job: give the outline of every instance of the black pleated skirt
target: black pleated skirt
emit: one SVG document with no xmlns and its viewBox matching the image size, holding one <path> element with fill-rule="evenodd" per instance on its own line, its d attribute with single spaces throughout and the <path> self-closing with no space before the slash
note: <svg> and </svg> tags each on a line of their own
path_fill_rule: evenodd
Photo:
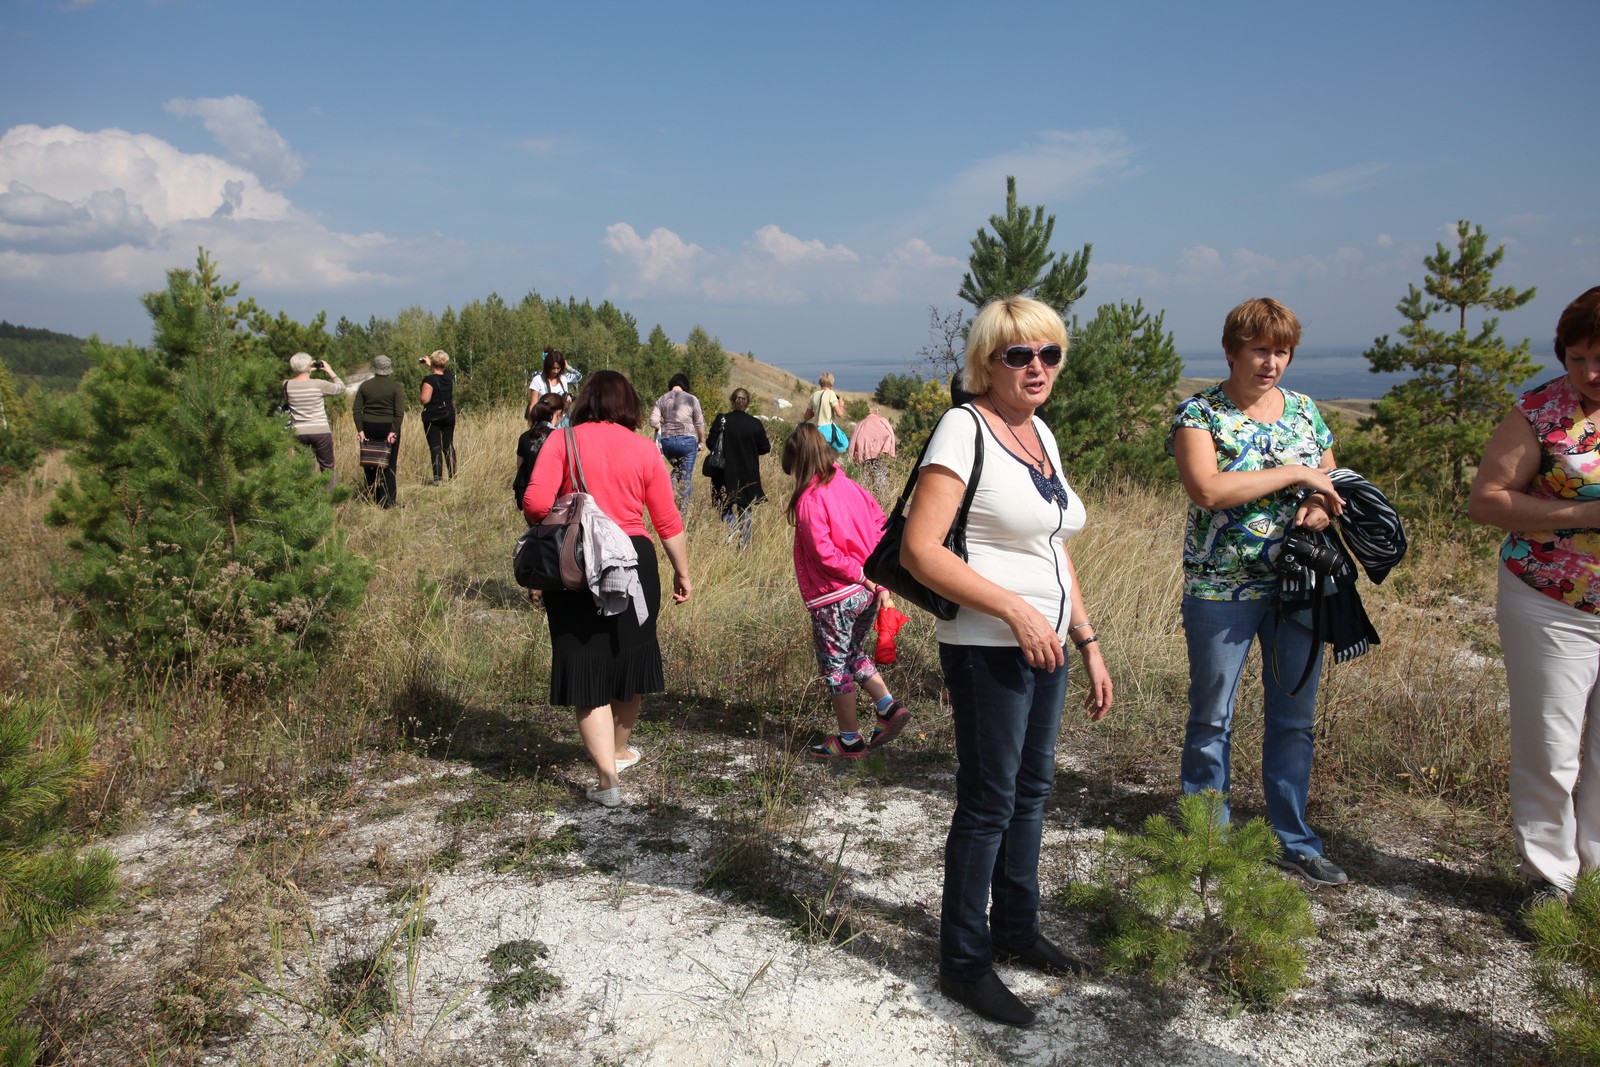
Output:
<svg viewBox="0 0 1600 1067">
<path fill-rule="evenodd" d="M 647 536 L 632 536 L 631 540 L 639 556 L 639 576 L 650 615 L 641 625 L 632 606 L 614 617 L 601 615 L 588 591 L 552 591 L 544 594 L 552 646 L 552 662 L 549 700 L 552 705 L 588 708 L 665 690 L 664 675 L 656 627 L 661 598 L 660 580 L 653 541 Z"/>
</svg>

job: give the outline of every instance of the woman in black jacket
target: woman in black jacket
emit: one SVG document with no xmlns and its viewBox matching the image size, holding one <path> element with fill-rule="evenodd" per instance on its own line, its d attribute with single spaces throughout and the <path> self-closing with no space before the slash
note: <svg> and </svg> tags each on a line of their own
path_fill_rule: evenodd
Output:
<svg viewBox="0 0 1600 1067">
<path fill-rule="evenodd" d="M 762 422 L 747 412 L 751 397 L 746 389 L 734 389 L 730 397 L 731 410 L 717 416 L 712 425 L 708 440 L 713 455 L 722 455 L 722 467 L 717 469 L 708 455 L 706 471 L 712 482 L 713 498 L 732 534 L 737 533 L 742 543 L 748 544 L 751 539 L 753 517 L 751 509 L 766 500 L 760 478 L 760 457 L 769 453 L 771 446 Z"/>
</svg>

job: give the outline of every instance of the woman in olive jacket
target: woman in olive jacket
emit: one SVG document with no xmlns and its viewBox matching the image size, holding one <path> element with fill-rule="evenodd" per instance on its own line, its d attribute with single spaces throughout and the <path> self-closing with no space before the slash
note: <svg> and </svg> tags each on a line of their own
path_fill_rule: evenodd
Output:
<svg viewBox="0 0 1600 1067">
<path fill-rule="evenodd" d="M 381 467 L 363 466 L 368 492 L 382 508 L 398 507 L 395 476 L 401 427 L 406 408 L 404 391 L 392 378 L 393 366 L 389 357 L 380 354 L 372 362 L 373 376 L 361 383 L 353 398 L 352 415 L 357 428 L 359 441 L 385 439 L 391 446 L 387 466 Z"/>
</svg>

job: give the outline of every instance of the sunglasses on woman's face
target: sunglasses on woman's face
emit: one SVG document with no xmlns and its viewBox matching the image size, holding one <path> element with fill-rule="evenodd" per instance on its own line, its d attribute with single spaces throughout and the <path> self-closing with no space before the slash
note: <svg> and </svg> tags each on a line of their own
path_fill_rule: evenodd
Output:
<svg viewBox="0 0 1600 1067">
<path fill-rule="evenodd" d="M 1047 368 L 1057 367 L 1062 360 L 1063 350 L 1061 345 L 1054 343 L 1048 343 L 1036 348 L 1026 345 L 1013 345 L 996 354 L 993 358 L 1002 362 L 1009 368 L 1018 370 L 1026 369 L 1036 354 L 1042 365 Z"/>
</svg>

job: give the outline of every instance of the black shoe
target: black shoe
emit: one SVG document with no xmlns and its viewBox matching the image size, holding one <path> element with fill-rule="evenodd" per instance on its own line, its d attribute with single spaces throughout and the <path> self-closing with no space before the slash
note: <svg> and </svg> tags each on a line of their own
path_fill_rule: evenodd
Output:
<svg viewBox="0 0 1600 1067">
<path fill-rule="evenodd" d="M 1294 856 L 1284 855 L 1273 859 L 1274 865 L 1297 874 L 1311 884 L 1318 886 L 1334 886 L 1346 884 L 1349 879 L 1345 872 L 1332 861 L 1321 855 Z"/>
<path fill-rule="evenodd" d="M 1087 962 L 1067 953 L 1041 935 L 1029 949 L 1021 951 L 1004 950 L 997 947 L 994 951 L 995 961 L 1003 963 L 1020 963 L 1051 975 L 1065 977 L 1086 975 L 1092 969 Z"/>
<path fill-rule="evenodd" d="M 949 998 L 990 1020 L 1022 1028 L 1030 1027 L 1036 1019 L 1035 1013 L 1016 997 L 992 970 L 974 983 L 961 982 L 941 975 L 938 982 L 940 991 Z"/>
</svg>

